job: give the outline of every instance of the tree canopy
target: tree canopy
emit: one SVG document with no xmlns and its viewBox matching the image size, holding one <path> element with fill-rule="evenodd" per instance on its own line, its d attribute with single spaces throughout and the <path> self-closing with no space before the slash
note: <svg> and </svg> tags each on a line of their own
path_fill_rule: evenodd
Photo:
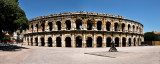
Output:
<svg viewBox="0 0 160 64">
<path fill-rule="evenodd" d="M 18 0 L 0 0 L 0 33 L 2 36 L 2 31 L 6 31 L 10 33 L 12 33 L 17 30 L 23 30 L 27 28 L 28 28 L 29 23 L 27 18 L 26 17 L 25 12 L 18 6 L 19 4 Z"/>
<path fill-rule="evenodd" d="M 160 39 L 157 34 L 156 34 L 152 32 L 148 32 L 144 34 L 144 40 L 147 41 L 159 41 Z"/>
</svg>

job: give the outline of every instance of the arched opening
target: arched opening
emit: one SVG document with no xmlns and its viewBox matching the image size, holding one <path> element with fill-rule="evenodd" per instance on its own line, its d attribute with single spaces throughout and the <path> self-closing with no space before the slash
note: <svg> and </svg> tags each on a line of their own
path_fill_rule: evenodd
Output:
<svg viewBox="0 0 160 64">
<path fill-rule="evenodd" d="M 136 38 L 134 38 L 134 46 L 136 46 Z"/>
<path fill-rule="evenodd" d="M 58 30 L 61 30 L 61 23 L 62 22 L 58 21 L 56 23 Z"/>
<path fill-rule="evenodd" d="M 71 22 L 72 21 L 68 20 L 64 23 L 66 23 L 66 30 L 70 30 L 71 28 Z"/>
<path fill-rule="evenodd" d="M 42 27 L 42 31 L 45 31 L 45 27 L 44 23 L 41 24 Z"/>
<path fill-rule="evenodd" d="M 135 26 L 133 24 L 133 33 L 135 30 Z"/>
<path fill-rule="evenodd" d="M 92 30 L 92 24 L 90 20 L 88 20 L 87 23 L 87 30 Z"/>
<path fill-rule="evenodd" d="M 126 45 L 126 38 L 124 36 L 122 39 L 122 46 L 125 47 Z"/>
<path fill-rule="evenodd" d="M 112 23 L 108 22 L 106 24 L 106 30 L 109 31 L 110 31 L 110 28 L 111 24 Z"/>
<path fill-rule="evenodd" d="M 31 46 L 33 46 L 33 38 L 31 38 Z"/>
<path fill-rule="evenodd" d="M 140 38 L 136 39 L 138 40 L 138 45 L 139 47 Z"/>
<path fill-rule="evenodd" d="M 128 43 L 129 46 L 133 45 L 131 43 L 131 38 L 129 38 Z"/>
<path fill-rule="evenodd" d="M 97 47 L 102 47 L 102 37 L 98 37 L 97 40 Z"/>
<path fill-rule="evenodd" d="M 90 37 L 88 37 L 86 43 L 87 48 L 88 47 L 92 47 L 92 38 Z"/>
<path fill-rule="evenodd" d="M 38 29 L 38 24 L 36 24 L 37 31 L 38 33 L 38 31 L 39 27 Z"/>
<path fill-rule="evenodd" d="M 76 47 L 82 47 L 82 39 L 79 35 L 77 38 L 76 36 Z"/>
<path fill-rule="evenodd" d="M 37 37 L 35 38 L 36 46 L 38 46 L 38 38 Z"/>
<path fill-rule="evenodd" d="M 136 31 L 137 29 L 137 33 L 139 29 L 138 30 L 138 25 Z"/>
<path fill-rule="evenodd" d="M 114 26 L 114 30 L 117 31 L 118 31 L 118 23 L 115 23 Z"/>
<path fill-rule="evenodd" d="M 52 24 L 53 26 L 52 22 L 50 22 L 48 24 L 49 26 L 49 30 L 52 31 Z"/>
<path fill-rule="evenodd" d="M 115 46 L 118 47 L 119 47 L 119 38 L 117 36 L 115 39 Z"/>
<path fill-rule="evenodd" d="M 101 20 L 100 22 L 99 20 L 97 23 L 97 30 L 101 30 L 102 24 Z"/>
<path fill-rule="evenodd" d="M 44 37 L 42 37 L 41 40 L 41 46 L 45 46 Z"/>
<path fill-rule="evenodd" d="M 71 38 L 70 37 L 66 37 L 65 39 L 65 43 L 66 47 L 71 47 Z"/>
<path fill-rule="evenodd" d="M 130 30 L 130 24 L 128 24 L 128 33 Z"/>
<path fill-rule="evenodd" d="M 52 38 L 50 36 L 48 39 L 48 46 L 51 47 L 52 47 Z"/>
<path fill-rule="evenodd" d="M 76 20 L 76 29 L 80 30 L 82 27 L 82 21 L 80 20 Z"/>
<path fill-rule="evenodd" d="M 61 39 L 62 38 L 58 37 L 56 39 L 56 47 L 61 47 Z"/>
<path fill-rule="evenodd" d="M 111 37 L 108 37 L 106 43 L 107 41 L 106 45 L 107 47 L 111 47 Z"/>
<path fill-rule="evenodd" d="M 28 46 L 29 44 L 29 38 L 27 38 Z"/>
<path fill-rule="evenodd" d="M 122 27 L 122 32 L 123 32 L 125 28 L 125 24 L 123 22 Z"/>
</svg>

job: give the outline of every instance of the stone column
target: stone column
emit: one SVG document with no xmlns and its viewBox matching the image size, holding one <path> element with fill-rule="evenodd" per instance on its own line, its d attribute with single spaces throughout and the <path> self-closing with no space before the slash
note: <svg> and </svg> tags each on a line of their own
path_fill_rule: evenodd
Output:
<svg viewBox="0 0 160 64">
<path fill-rule="evenodd" d="M 134 46 L 134 38 L 132 36 L 131 41 L 131 46 Z"/>
<path fill-rule="evenodd" d="M 62 29 L 60 30 L 66 30 L 66 25 L 64 20 L 62 23 L 61 21 L 61 27 Z"/>
<path fill-rule="evenodd" d="M 103 21 L 102 26 L 102 31 L 106 31 L 106 23 L 107 22 Z"/>
<path fill-rule="evenodd" d="M 111 31 L 114 31 L 114 22 L 112 20 L 111 25 L 110 29 L 111 27 Z"/>
<path fill-rule="evenodd" d="M 106 46 L 106 37 L 107 36 L 103 35 L 103 39 L 102 46 L 104 49 Z"/>
<path fill-rule="evenodd" d="M 52 46 L 55 47 L 56 47 L 56 38 L 53 33 L 52 38 Z"/>
<path fill-rule="evenodd" d="M 71 23 L 71 30 L 75 30 L 76 29 L 76 25 L 74 20 L 72 20 Z"/>
<path fill-rule="evenodd" d="M 62 35 L 62 39 L 61 37 L 62 41 L 61 39 L 62 47 L 65 47 L 65 38 L 63 34 Z"/>
<path fill-rule="evenodd" d="M 128 43 L 129 45 L 128 39 L 128 35 L 126 38 L 126 47 L 130 47 L 129 46 Z"/>
<path fill-rule="evenodd" d="M 87 30 L 87 20 L 83 20 L 82 25 L 83 30 Z"/>
<path fill-rule="evenodd" d="M 41 46 L 41 38 L 38 34 L 37 39 L 38 37 L 38 46 Z"/>
<path fill-rule="evenodd" d="M 96 30 L 97 32 L 97 25 L 96 27 L 97 23 L 95 21 L 93 24 L 93 30 Z"/>
<path fill-rule="evenodd" d="M 75 37 L 74 36 L 76 35 L 72 34 L 71 41 L 71 47 L 75 48 Z"/>
<path fill-rule="evenodd" d="M 120 36 L 120 37 L 119 41 L 120 39 L 119 44 L 121 48 L 122 46 L 122 36 Z"/>
<path fill-rule="evenodd" d="M 47 35 L 44 35 L 44 42 L 46 47 L 48 47 L 48 39 Z"/>
<path fill-rule="evenodd" d="M 86 46 L 86 41 L 85 34 L 83 34 L 82 39 L 82 47 L 85 48 Z"/>
<path fill-rule="evenodd" d="M 95 35 L 94 33 L 93 37 L 92 41 L 93 39 L 92 47 L 96 48 L 97 47 L 96 38 L 96 33 Z"/>
<path fill-rule="evenodd" d="M 32 38 L 33 42 L 33 46 L 36 46 L 35 37 L 34 35 Z"/>
</svg>

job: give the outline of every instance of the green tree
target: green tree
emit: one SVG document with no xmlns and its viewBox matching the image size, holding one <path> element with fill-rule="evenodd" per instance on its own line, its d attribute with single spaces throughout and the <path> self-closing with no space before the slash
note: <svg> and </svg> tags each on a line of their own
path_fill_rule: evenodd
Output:
<svg viewBox="0 0 160 64">
<path fill-rule="evenodd" d="M 160 39 L 157 34 L 156 34 L 152 32 L 148 32 L 144 34 L 144 40 L 147 41 L 159 41 Z"/>
<path fill-rule="evenodd" d="M 23 30 L 27 28 L 28 28 L 29 23 L 27 18 L 26 17 L 25 12 L 18 6 L 19 4 L 18 0 L 0 0 L 0 40 L 3 36 L 1 36 L 3 34 L 2 31 L 6 31 L 10 33 L 12 33 L 17 30 Z"/>
</svg>

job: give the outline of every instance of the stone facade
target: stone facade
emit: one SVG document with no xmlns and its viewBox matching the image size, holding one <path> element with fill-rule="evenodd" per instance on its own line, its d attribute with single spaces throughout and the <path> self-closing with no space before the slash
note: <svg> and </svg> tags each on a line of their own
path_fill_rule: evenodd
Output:
<svg viewBox="0 0 160 64">
<path fill-rule="evenodd" d="M 122 16 L 116 15 L 107 14 L 103 13 L 97 13 L 80 11 L 78 12 L 69 12 L 54 14 L 43 16 L 38 17 L 30 20 L 28 21 L 30 22 L 29 29 L 25 31 L 24 39 L 23 40 L 26 45 L 37 46 L 41 46 L 60 47 L 84 47 L 82 48 L 89 47 L 110 47 L 111 45 L 111 41 L 114 41 L 116 47 L 122 47 L 135 46 L 139 45 L 144 41 L 143 32 L 143 25 L 140 23 L 132 20 L 126 19 Z"/>
</svg>

